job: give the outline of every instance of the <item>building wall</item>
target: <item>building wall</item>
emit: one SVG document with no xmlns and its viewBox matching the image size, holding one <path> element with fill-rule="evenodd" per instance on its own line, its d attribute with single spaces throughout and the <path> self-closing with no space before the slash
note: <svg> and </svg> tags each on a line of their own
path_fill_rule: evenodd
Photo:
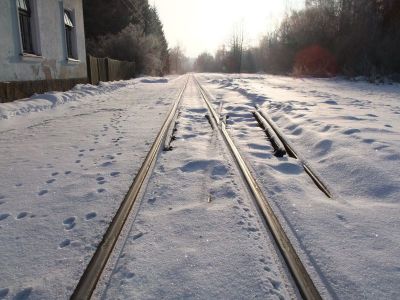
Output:
<svg viewBox="0 0 400 300">
<path fill-rule="evenodd" d="M 78 78 L 87 78 L 85 44 L 82 0 L 31 0 L 33 5 L 38 10 L 32 12 L 38 23 L 34 26 L 37 39 L 38 56 L 33 56 L 21 55 L 22 51 L 20 36 L 17 5 L 15 0 L 0 0 L 0 81 L 13 81 L 44 80 Z M 68 60 L 67 55 L 63 14 L 64 8 L 73 12 L 75 24 L 75 42 L 77 53 L 77 60 Z"/>
</svg>

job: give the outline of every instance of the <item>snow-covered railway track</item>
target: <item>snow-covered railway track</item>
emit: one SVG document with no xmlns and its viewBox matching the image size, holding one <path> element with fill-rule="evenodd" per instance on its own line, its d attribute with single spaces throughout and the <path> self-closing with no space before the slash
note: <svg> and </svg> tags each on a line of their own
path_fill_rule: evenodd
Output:
<svg viewBox="0 0 400 300">
<path fill-rule="evenodd" d="M 207 107 L 210 112 L 210 116 L 223 137 L 251 193 L 254 198 L 263 218 L 268 226 L 279 250 L 292 276 L 298 290 L 304 299 L 322 299 L 321 296 L 309 274 L 299 257 L 294 247 L 290 241 L 267 199 L 263 193 L 256 180 L 232 139 L 226 129 L 226 124 L 217 113 L 213 106 L 209 95 L 205 89 L 201 85 L 199 81 L 193 76 L 194 79 L 197 84 L 201 96 L 205 102 Z"/>
<path fill-rule="evenodd" d="M 268 135 L 272 135 L 270 138 L 271 143 L 276 150 L 274 151 L 277 153 L 287 153 L 291 157 L 295 159 L 299 160 L 304 170 L 309 176 L 315 184 L 328 198 L 332 198 L 332 194 L 327 186 L 323 181 L 309 165 L 302 159 L 294 148 L 278 127 L 274 123 L 269 117 L 266 112 L 261 109 L 259 105 L 254 106 L 256 109 L 253 113 L 255 117 L 259 123 L 264 129 Z M 276 146 L 276 144 L 279 145 L 281 146 Z"/>
<path fill-rule="evenodd" d="M 168 137 L 170 130 L 178 111 L 182 99 L 188 83 L 188 77 L 184 85 L 172 106 L 152 146 L 145 159 L 132 184 L 122 203 L 109 226 L 104 236 L 81 278 L 70 299 L 90 299 L 114 248 L 128 218 L 134 204 L 144 187 L 146 180 L 151 174 L 152 169 L 159 153 L 163 148 L 164 142 Z"/>
</svg>

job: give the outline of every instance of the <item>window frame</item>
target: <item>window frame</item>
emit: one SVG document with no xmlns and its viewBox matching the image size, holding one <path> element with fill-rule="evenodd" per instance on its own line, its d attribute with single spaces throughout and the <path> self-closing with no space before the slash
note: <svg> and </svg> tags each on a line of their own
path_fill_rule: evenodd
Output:
<svg viewBox="0 0 400 300">
<path fill-rule="evenodd" d="M 18 22 L 19 22 L 20 32 L 21 45 L 22 53 L 32 54 L 36 54 L 35 52 L 33 40 L 34 36 L 33 37 L 32 22 L 32 12 L 31 3 L 29 0 L 17 0 Z M 21 8 L 21 1 L 25 7 L 27 9 Z"/>
<path fill-rule="evenodd" d="M 16 20 L 19 37 L 20 55 L 30 57 L 36 57 L 41 58 L 40 35 L 38 23 L 37 2 L 36 0 L 15 0 L 15 9 L 17 20 Z M 21 8 L 21 3 L 27 8 L 28 9 Z M 25 17 L 25 22 L 21 21 Z"/>
<path fill-rule="evenodd" d="M 76 37 L 76 26 L 74 10 L 68 9 L 64 7 L 62 11 L 63 13 L 62 15 L 65 43 L 66 59 L 69 61 L 75 61 L 79 60 L 78 55 Z M 72 26 L 68 24 L 67 25 L 67 20 L 72 24 Z M 66 20 L 66 15 L 68 19 Z"/>
</svg>

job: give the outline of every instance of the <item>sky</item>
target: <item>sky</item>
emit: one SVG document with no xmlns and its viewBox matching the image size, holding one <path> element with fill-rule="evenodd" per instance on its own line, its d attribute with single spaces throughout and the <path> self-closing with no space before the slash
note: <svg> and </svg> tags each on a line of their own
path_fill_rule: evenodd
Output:
<svg viewBox="0 0 400 300">
<path fill-rule="evenodd" d="M 197 57 L 197 55 L 205 51 L 213 53 L 223 44 L 228 44 L 229 40 L 235 29 L 242 27 L 245 34 L 245 44 L 250 45 L 257 44 L 258 40 L 267 32 L 277 26 L 282 18 L 286 8 L 300 8 L 303 4 L 305 0 L 149 0 L 150 4 L 154 4 L 157 8 L 160 18 L 164 26 L 164 29 L 170 48 L 179 45 L 185 50 L 185 54 L 190 57 Z"/>
</svg>

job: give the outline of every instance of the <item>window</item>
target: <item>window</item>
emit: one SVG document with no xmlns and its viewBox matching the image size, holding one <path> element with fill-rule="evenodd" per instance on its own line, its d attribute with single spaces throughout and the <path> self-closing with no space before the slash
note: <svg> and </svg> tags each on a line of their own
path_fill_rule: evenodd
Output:
<svg viewBox="0 0 400 300">
<path fill-rule="evenodd" d="M 33 44 L 32 25 L 30 0 L 17 0 L 18 13 L 19 17 L 20 28 L 22 44 L 22 49 L 24 53 L 35 54 Z"/>
<path fill-rule="evenodd" d="M 77 57 L 74 50 L 75 50 L 73 46 L 74 36 L 74 25 L 73 20 L 71 16 L 71 12 L 66 10 L 64 10 L 64 21 L 65 29 L 66 43 L 67 53 L 67 57 L 70 58 L 76 59 Z"/>
</svg>

